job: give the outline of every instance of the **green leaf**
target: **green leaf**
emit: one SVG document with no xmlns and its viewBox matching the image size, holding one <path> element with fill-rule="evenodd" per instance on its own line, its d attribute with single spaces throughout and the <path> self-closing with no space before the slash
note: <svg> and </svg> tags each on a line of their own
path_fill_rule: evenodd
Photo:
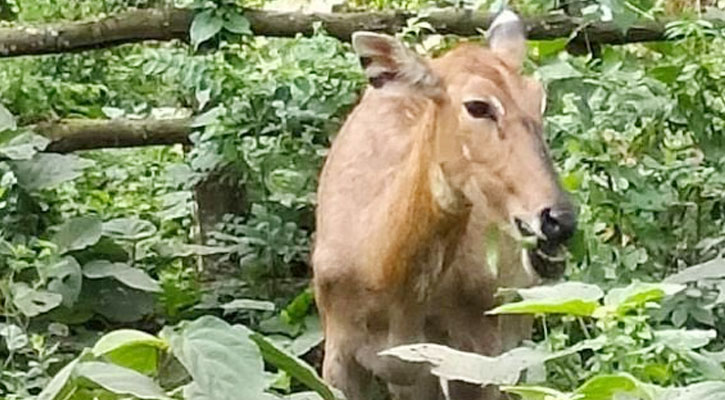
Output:
<svg viewBox="0 0 725 400">
<path fill-rule="evenodd" d="M 33 289 L 23 282 L 19 282 L 12 285 L 11 289 L 12 293 L 13 304 L 25 315 L 29 317 L 34 317 L 51 310 L 60 305 L 63 299 L 62 295 L 42 290 L 37 290 Z"/>
<path fill-rule="evenodd" d="M 38 190 L 50 188 L 62 183 L 76 178 L 82 175 L 84 169 L 88 168 L 96 164 L 93 161 L 81 158 L 77 156 L 68 154 L 44 153 L 37 153 L 29 160 L 21 160 L 9 162 L 18 180 L 19 184 L 28 190 Z"/>
<path fill-rule="evenodd" d="M 565 314 L 583 316 L 590 316 L 599 305 L 599 300 L 604 294 L 600 288 L 595 285 L 586 284 L 578 282 L 565 282 L 560 284 L 549 286 L 542 286 L 515 290 L 522 296 L 523 301 L 505 304 L 486 313 L 491 314 Z"/>
<path fill-rule="evenodd" d="M 152 236 L 158 231 L 155 225 L 148 221 L 135 218 L 118 218 L 103 223 L 103 233 L 104 235 L 118 239 L 136 241 Z"/>
<path fill-rule="evenodd" d="M 45 149 L 50 142 L 50 140 L 43 136 L 27 131 L 19 134 L 0 146 L 0 155 L 8 158 L 12 160 L 29 160 L 37 153 Z"/>
<path fill-rule="evenodd" d="M 574 400 L 572 395 L 542 386 L 502 386 L 500 389 L 505 392 L 515 394 L 521 397 L 521 400 Z"/>
<path fill-rule="evenodd" d="M 717 337 L 717 332 L 714 330 L 695 330 L 673 329 L 666 330 L 660 330 L 654 331 L 654 337 L 656 342 L 663 344 L 674 350 L 691 350 L 703 347 L 707 345 L 711 341 Z"/>
<path fill-rule="evenodd" d="M 718 361 L 693 351 L 685 351 L 684 353 L 691 361 L 695 370 L 701 374 L 703 378 L 710 380 L 725 380 L 725 369 Z"/>
<path fill-rule="evenodd" d="M 626 394 L 634 397 L 634 399 L 647 400 L 659 400 L 654 390 L 641 382 L 629 374 L 622 373 L 615 375 L 608 375 L 604 374 L 595 376 L 587 381 L 574 392 L 575 395 L 581 395 L 582 399 L 591 400 L 613 400 L 615 395 Z"/>
<path fill-rule="evenodd" d="M 224 21 L 217 14 L 214 10 L 205 10 L 195 15 L 190 28 L 190 40 L 195 50 L 200 44 L 208 40 L 218 33 L 222 28 Z"/>
<path fill-rule="evenodd" d="M 582 73 L 577 70 L 569 63 L 561 59 L 557 59 L 555 62 L 539 67 L 536 71 L 537 74 L 543 82 L 548 83 L 561 80 L 579 78 L 583 76 Z"/>
<path fill-rule="evenodd" d="M 131 395 L 141 399 L 157 399 L 164 400 L 169 399 L 161 387 L 150 378 L 133 370 L 112 364 L 92 361 L 78 363 L 75 368 L 75 373 L 78 375 L 88 379 L 107 390 L 114 393 L 124 395 Z"/>
<path fill-rule="evenodd" d="M 672 295 L 685 289 L 685 285 L 663 283 L 659 284 L 635 282 L 624 288 L 618 288 L 610 290 L 604 298 L 604 304 L 610 308 L 614 308 L 620 313 L 624 313 L 632 309 L 644 306 L 646 303 L 658 301 L 667 296 Z"/>
<path fill-rule="evenodd" d="M 71 379 L 75 367 L 79 360 L 80 359 L 75 359 L 63 367 L 50 381 L 38 396 L 38 400 L 54 400 L 67 399 L 67 396 L 60 396 L 61 393 L 68 392 L 68 388 L 67 387 Z"/>
<path fill-rule="evenodd" d="M 145 345 L 163 349 L 167 346 L 166 342 L 155 336 L 141 331 L 129 329 L 123 329 L 114 331 L 108 333 L 98 340 L 91 352 L 96 356 L 100 356 L 123 347 L 138 345 Z"/>
<path fill-rule="evenodd" d="M 14 116 L 10 112 L 4 105 L 0 104 L 0 131 L 10 130 L 14 130 L 18 127 Z"/>
<path fill-rule="evenodd" d="M 338 398 L 327 384 L 319 377 L 314 369 L 305 362 L 277 346 L 260 334 L 254 333 L 249 336 L 259 347 L 264 358 L 268 362 L 287 373 L 310 389 L 316 392 L 326 400 L 334 400 Z"/>
<path fill-rule="evenodd" d="M 132 288 L 148 292 L 161 292 L 162 290 L 158 282 L 150 277 L 146 272 L 140 269 L 131 267 L 123 263 L 112 263 L 106 260 L 95 260 L 85 265 L 83 269 L 83 274 L 88 278 L 92 279 L 109 278 L 113 278 Z"/>
<path fill-rule="evenodd" d="M 57 233 L 53 236 L 52 241 L 58 245 L 61 253 L 74 250 L 80 250 L 97 243 L 101 236 L 102 230 L 102 222 L 98 217 L 89 215 L 73 218 L 61 225 Z"/>
<path fill-rule="evenodd" d="M 62 305 L 69 308 L 73 306 L 77 300 L 81 292 L 82 278 L 81 268 L 77 261 L 73 257 L 67 256 L 49 267 L 48 276 L 50 279 L 48 286 L 49 291 L 62 295 L 63 299 Z"/>
<path fill-rule="evenodd" d="M 233 10 L 230 10 L 225 14 L 223 27 L 226 30 L 233 33 L 245 35 L 251 35 L 252 33 L 248 19 L 239 13 Z"/>
<path fill-rule="evenodd" d="M 697 282 L 709 279 L 718 279 L 725 278 L 725 259 L 719 257 L 704 263 L 689 267 L 678 273 L 667 277 L 664 282 L 672 284 L 683 284 L 693 282 Z"/>
<path fill-rule="evenodd" d="M 0 323 L 0 336 L 4 339 L 6 347 L 10 352 L 14 352 L 26 346 L 29 342 L 27 334 L 25 334 L 21 328 L 14 324 L 8 324 Z"/>
<path fill-rule="evenodd" d="M 169 345 L 174 355 L 182 363 L 193 379 L 195 385 L 193 389 L 196 394 L 212 400 L 255 400 L 264 392 L 266 385 L 263 360 L 259 348 L 249 337 L 249 331 L 231 326 L 221 319 L 211 316 L 205 316 L 191 322 L 185 321 L 173 328 L 167 327 L 163 329 L 160 335 Z"/>
<path fill-rule="evenodd" d="M 105 279 L 85 279 L 78 307 L 82 305 L 89 308 L 95 312 L 113 321 L 120 322 L 130 322 L 137 321 L 150 314 L 154 311 L 155 301 L 153 294 L 143 291 L 131 288 L 116 280 L 107 278 Z"/>
</svg>

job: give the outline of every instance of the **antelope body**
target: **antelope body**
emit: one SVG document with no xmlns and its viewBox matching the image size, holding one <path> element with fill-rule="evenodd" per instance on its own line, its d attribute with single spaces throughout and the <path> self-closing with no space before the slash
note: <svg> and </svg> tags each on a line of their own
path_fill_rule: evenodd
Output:
<svg viewBox="0 0 725 400">
<path fill-rule="evenodd" d="M 537 283 L 541 278 L 558 277 L 564 267 L 552 257 L 576 227 L 573 209 L 558 183 L 541 131 L 544 93 L 539 83 L 519 73 L 526 49 L 523 25 L 515 14 L 505 10 L 489 28 L 489 47 L 464 43 L 436 60 L 423 59 L 389 36 L 363 32 L 353 35 L 353 44 L 371 84 L 337 136 L 322 171 L 318 193 L 317 230 L 313 259 L 315 296 L 322 315 L 325 339 L 323 378 L 343 391 L 349 400 L 369 399 L 373 377 L 385 380 L 394 398 L 415 400 L 438 399 L 442 393 L 423 365 L 418 369 L 378 355 L 380 351 L 402 344 L 433 342 L 490 356 L 514 346 L 531 331 L 528 319 L 485 316 L 484 312 L 493 306 L 493 295 L 498 287 L 524 287 Z M 453 399 L 493 399 L 498 396 L 492 389 L 455 385 L 449 389 Z M 487 233 L 494 228 L 503 233 L 495 243 L 498 262 L 488 266 Z M 534 234 L 540 238 L 536 249 L 524 252 L 515 237 Z"/>
</svg>

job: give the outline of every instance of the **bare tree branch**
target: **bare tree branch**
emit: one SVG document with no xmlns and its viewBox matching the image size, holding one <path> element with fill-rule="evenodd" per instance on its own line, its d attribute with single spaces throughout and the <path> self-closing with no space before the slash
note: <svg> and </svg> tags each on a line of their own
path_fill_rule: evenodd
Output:
<svg viewBox="0 0 725 400">
<path fill-rule="evenodd" d="M 148 40 L 168 41 L 174 39 L 187 40 L 193 15 L 191 10 L 170 8 L 134 10 L 96 20 L 30 27 L 0 28 L 0 57 L 67 52 L 106 47 Z M 311 13 L 250 10 L 243 12 L 250 22 L 252 31 L 257 35 L 277 37 L 292 37 L 300 33 L 307 35 L 312 34 L 314 25 L 319 22 L 332 36 L 348 41 L 354 31 L 367 30 L 395 33 L 406 26 L 406 21 L 417 14 L 399 11 L 339 13 Z M 613 24 L 604 22 L 585 23 L 581 18 L 557 15 L 526 18 L 529 39 L 537 40 L 576 37 L 576 40 L 587 40 L 591 43 L 614 44 L 664 40 L 666 21 L 648 21 L 636 23 L 623 32 Z M 491 21 L 491 15 L 468 10 L 450 9 L 433 10 L 423 19 L 429 22 L 438 33 L 474 36 L 488 27 Z M 715 25 L 722 26 L 722 21 L 712 20 Z"/>
<path fill-rule="evenodd" d="M 186 119 L 144 120 L 104 120 L 82 119 L 69 119 L 56 122 L 48 122 L 35 125 L 32 129 L 37 133 L 43 135 L 52 140 L 45 151 L 66 153 L 81 150 L 110 148 L 178 144 L 191 144 L 188 137 L 191 131 L 190 120 Z"/>
</svg>

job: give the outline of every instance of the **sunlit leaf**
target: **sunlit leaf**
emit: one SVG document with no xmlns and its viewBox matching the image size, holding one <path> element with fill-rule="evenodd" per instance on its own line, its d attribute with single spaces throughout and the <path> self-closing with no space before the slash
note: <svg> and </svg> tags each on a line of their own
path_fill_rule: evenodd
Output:
<svg viewBox="0 0 725 400">
<path fill-rule="evenodd" d="M 599 305 L 599 301 L 604 295 L 603 291 L 597 286 L 578 282 L 567 282 L 550 286 L 542 286 L 526 289 L 516 289 L 524 300 L 517 302 L 505 304 L 487 312 L 491 314 L 566 314 L 584 316 L 590 316 Z"/>
</svg>

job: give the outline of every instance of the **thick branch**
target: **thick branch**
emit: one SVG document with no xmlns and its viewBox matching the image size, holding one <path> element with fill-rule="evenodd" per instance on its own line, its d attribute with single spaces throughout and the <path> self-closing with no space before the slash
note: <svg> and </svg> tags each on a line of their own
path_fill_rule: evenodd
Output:
<svg viewBox="0 0 725 400">
<path fill-rule="evenodd" d="M 0 28 L 0 57 L 36 54 L 48 54 L 114 46 L 119 44 L 151 40 L 187 39 L 193 12 L 185 9 L 144 9 L 126 12 L 94 21 L 70 22 L 60 25 L 28 27 Z M 399 11 L 342 13 L 323 13 L 307 14 L 299 12 L 282 12 L 255 10 L 246 10 L 245 15 L 250 21 L 252 30 L 256 35 L 286 37 L 292 37 L 299 33 L 308 35 L 312 33 L 314 24 L 319 21 L 331 35 L 347 41 L 355 30 L 368 30 L 394 33 L 406 26 L 406 20 L 416 14 Z M 526 19 L 530 39 L 541 40 L 571 37 L 572 33 L 579 32 L 579 41 L 585 38 L 592 43 L 613 44 L 664 40 L 666 21 L 651 21 L 635 23 L 625 32 L 620 31 L 614 24 L 601 22 L 585 24 L 582 19 L 560 15 L 550 15 Z M 424 19 L 430 23 L 437 32 L 465 36 L 473 36 L 486 29 L 492 20 L 490 15 L 467 10 L 441 9 L 430 12 Z M 722 21 L 710 21 L 717 25 L 722 25 Z"/>
<path fill-rule="evenodd" d="M 51 140 L 45 151 L 66 153 L 74 151 L 104 148 L 143 146 L 177 144 L 191 144 L 188 137 L 191 131 L 189 119 L 147 120 L 98 120 L 70 119 L 57 122 L 39 124 L 34 127 L 34 131 L 45 136 Z"/>
</svg>

